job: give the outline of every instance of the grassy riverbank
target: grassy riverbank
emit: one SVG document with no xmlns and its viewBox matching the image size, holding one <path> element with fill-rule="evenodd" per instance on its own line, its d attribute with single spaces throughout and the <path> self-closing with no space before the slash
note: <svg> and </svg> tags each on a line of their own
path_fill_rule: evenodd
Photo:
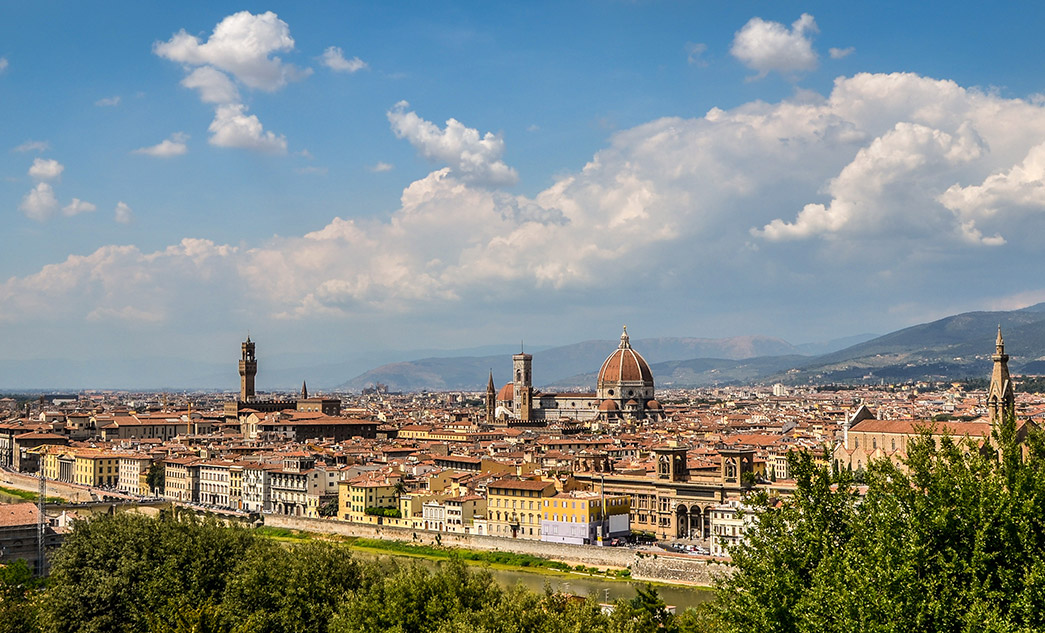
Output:
<svg viewBox="0 0 1045 633">
<path fill-rule="evenodd" d="M 285 542 L 304 542 L 315 539 L 327 540 L 342 543 L 354 550 L 377 555 L 388 555 L 435 560 L 459 559 L 467 564 L 485 566 L 497 569 L 516 570 L 557 575 L 569 575 L 580 574 L 608 580 L 631 580 L 630 569 L 601 569 L 578 564 L 574 565 L 531 555 L 500 551 L 475 550 L 453 547 L 434 546 L 376 539 L 309 533 L 291 529 L 262 526 L 255 529 L 257 533 L 265 537 Z"/>
<path fill-rule="evenodd" d="M 35 492 L 0 486 L 0 502 L 5 502 L 16 503 L 24 501 L 36 502 L 38 494 Z M 60 503 L 64 501 L 64 498 L 53 496 L 46 496 L 45 503 Z"/>
</svg>

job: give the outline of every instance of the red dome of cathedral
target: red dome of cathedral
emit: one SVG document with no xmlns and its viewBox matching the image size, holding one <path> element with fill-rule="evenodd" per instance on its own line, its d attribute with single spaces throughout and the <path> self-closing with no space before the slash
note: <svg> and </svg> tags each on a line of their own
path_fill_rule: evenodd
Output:
<svg viewBox="0 0 1045 633">
<path fill-rule="evenodd" d="M 497 394 L 496 399 L 498 402 L 503 401 L 512 401 L 514 398 L 514 387 L 513 383 L 509 382 L 504 385 Z"/>
<path fill-rule="evenodd" d="M 605 383 L 638 382 L 648 383 L 652 387 L 653 377 L 649 365 L 641 355 L 631 348 L 626 326 L 621 336 L 620 346 L 604 362 L 599 372 L 597 380 L 600 390 Z"/>
</svg>

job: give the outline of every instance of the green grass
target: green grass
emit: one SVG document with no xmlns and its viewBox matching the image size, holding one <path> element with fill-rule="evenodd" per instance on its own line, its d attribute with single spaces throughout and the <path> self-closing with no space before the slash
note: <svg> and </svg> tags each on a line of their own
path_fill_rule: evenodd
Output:
<svg viewBox="0 0 1045 633">
<path fill-rule="evenodd" d="M 38 493 L 31 491 L 22 490 L 0 486 L 0 492 L 7 496 L 16 498 L 27 501 L 36 501 L 38 497 Z M 64 498 L 53 496 L 48 496 L 44 499 L 46 503 L 60 503 L 64 501 Z"/>
<path fill-rule="evenodd" d="M 310 540 L 311 536 L 309 533 L 290 529 L 266 526 L 260 526 L 254 529 L 255 533 L 261 536 L 278 540 L 291 541 L 301 541 Z"/>
<path fill-rule="evenodd" d="M 456 557 L 467 562 L 474 562 L 518 568 L 551 569 L 561 571 L 572 571 L 571 565 L 530 555 L 498 551 L 478 551 L 465 549 L 437 547 L 376 539 L 356 538 L 349 543 L 355 548 L 412 556 L 419 556 L 427 558 L 444 559 Z"/>
</svg>

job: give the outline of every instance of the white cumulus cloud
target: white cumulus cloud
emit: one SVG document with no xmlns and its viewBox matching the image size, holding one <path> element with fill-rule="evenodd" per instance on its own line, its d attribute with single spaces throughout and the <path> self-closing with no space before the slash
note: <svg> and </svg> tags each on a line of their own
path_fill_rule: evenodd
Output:
<svg viewBox="0 0 1045 633">
<path fill-rule="evenodd" d="M 228 75 L 210 66 L 202 66 L 195 69 L 180 82 L 185 87 L 198 90 L 201 101 L 207 103 L 224 104 L 237 102 L 241 99 L 237 88 Z"/>
<path fill-rule="evenodd" d="M 215 118 L 208 128 L 211 133 L 210 144 L 221 147 L 248 149 L 264 153 L 280 154 L 286 152 L 287 145 L 285 137 L 265 130 L 256 115 L 246 115 L 246 106 L 241 104 L 220 105 L 216 111 Z"/>
<path fill-rule="evenodd" d="M 128 224 L 133 222 L 134 216 L 133 212 L 129 205 L 120 200 L 115 207 L 114 216 L 115 221 L 122 224 Z"/>
<path fill-rule="evenodd" d="M 44 221 L 50 218 L 58 208 L 59 205 L 51 185 L 45 182 L 40 182 L 23 197 L 19 209 L 29 218 L 38 221 Z"/>
<path fill-rule="evenodd" d="M 264 130 L 258 116 L 246 114 L 247 107 L 242 101 L 236 80 L 249 88 L 273 92 L 291 82 L 311 74 L 311 69 L 301 69 L 284 62 L 273 53 L 293 51 L 295 45 L 288 26 L 273 11 L 257 15 L 242 11 L 222 19 L 206 42 L 181 30 L 168 41 L 154 43 L 153 50 L 156 55 L 184 64 L 188 73 L 181 83 L 185 87 L 196 90 L 203 102 L 215 105 L 215 116 L 209 127 L 211 144 L 220 147 L 238 148 L 267 153 L 283 153 L 287 150 L 285 137 Z M 179 149 L 176 142 L 163 149 L 169 153 Z"/>
<path fill-rule="evenodd" d="M 829 56 L 833 59 L 841 59 L 847 57 L 855 51 L 855 47 L 839 48 L 831 47 L 833 48 L 829 48 Z"/>
<path fill-rule="evenodd" d="M 664 117 L 613 134 L 605 147 L 534 195 L 515 195 L 487 186 L 503 156 L 502 142 L 457 123 L 441 128 L 417 117 L 403 103 L 388 114 L 394 130 L 441 167 L 403 189 L 398 207 L 389 213 L 333 218 L 324 228 L 303 235 L 278 237 L 238 249 L 203 241 L 179 243 L 153 254 L 115 245 L 0 283 L 0 319 L 31 321 L 35 310 L 63 295 L 59 313 L 80 321 L 90 314 L 145 319 L 127 306 L 169 319 L 171 300 L 198 295 L 202 287 L 259 319 L 302 319 L 321 328 L 330 323 L 416 328 L 418 315 L 452 314 L 456 325 L 553 321 L 564 314 L 613 315 L 654 304 L 660 313 L 696 314 L 701 306 L 713 306 L 715 320 L 739 321 L 767 311 L 813 322 L 822 316 L 863 318 L 861 328 L 917 312 L 929 301 L 937 311 L 953 304 L 955 274 L 981 298 L 1042 287 L 1034 262 L 1045 249 L 1038 239 L 1045 227 L 1045 104 L 969 89 L 954 82 L 898 73 L 841 77 L 825 96 L 804 92 L 777 103 L 757 101 L 691 118 Z"/>
<path fill-rule="evenodd" d="M 58 179 L 64 170 L 64 166 L 56 160 L 50 159 L 36 158 L 28 172 L 31 177 L 37 180 L 44 181 L 49 181 Z"/>
<path fill-rule="evenodd" d="M 321 63 L 328 68 L 336 72 L 353 73 L 363 69 L 367 68 L 367 64 L 357 56 L 350 59 L 346 59 L 341 48 L 335 46 L 331 46 L 326 49 L 320 58 Z"/>
<path fill-rule="evenodd" d="M 133 151 L 134 154 L 141 154 L 161 158 L 167 158 L 186 154 L 188 150 L 185 142 L 189 139 L 188 135 L 181 132 L 178 132 L 173 134 L 167 139 L 155 145 L 140 148 Z"/>
<path fill-rule="evenodd" d="M 456 176 L 467 182 L 498 186 L 516 184 L 518 177 L 516 171 L 501 160 L 505 147 L 503 139 L 499 136 L 489 132 L 481 136 L 476 129 L 467 127 L 453 118 L 447 120 L 445 129 L 441 129 L 435 124 L 420 118 L 416 113 L 407 110 L 409 103 L 401 101 L 388 111 L 387 116 L 395 136 L 408 140 L 427 160 L 447 164 Z"/>
<path fill-rule="evenodd" d="M 156 42 L 153 47 L 155 54 L 170 60 L 192 66 L 212 66 L 230 73 L 251 88 L 272 91 L 279 89 L 287 83 L 307 75 L 309 71 L 285 63 L 272 53 L 293 51 L 294 43 L 287 24 L 271 11 L 256 15 L 246 11 L 241 11 L 226 17 L 216 25 L 213 32 L 206 42 L 182 30 L 165 42 Z"/>
<path fill-rule="evenodd" d="M 72 216 L 87 212 L 91 212 L 96 210 L 96 205 L 89 202 L 83 201 L 77 198 L 73 198 L 69 204 L 62 208 L 63 215 L 68 216 Z"/>
<path fill-rule="evenodd" d="M 375 164 L 369 168 L 371 172 L 378 173 L 391 171 L 395 168 L 392 164 L 385 162 L 380 161 Z"/>
<path fill-rule="evenodd" d="M 811 35 L 819 31 L 812 15 L 803 13 L 792 25 L 790 29 L 780 23 L 763 20 L 755 16 L 736 33 L 730 51 L 732 55 L 751 69 L 758 71 L 758 78 L 766 76 L 769 72 L 774 71 L 785 74 L 816 68 L 818 58 L 812 47 Z"/>
<path fill-rule="evenodd" d="M 117 95 L 112 97 L 103 98 L 95 101 L 94 105 L 101 107 L 113 107 L 119 105 L 121 101 L 121 97 Z"/>
</svg>

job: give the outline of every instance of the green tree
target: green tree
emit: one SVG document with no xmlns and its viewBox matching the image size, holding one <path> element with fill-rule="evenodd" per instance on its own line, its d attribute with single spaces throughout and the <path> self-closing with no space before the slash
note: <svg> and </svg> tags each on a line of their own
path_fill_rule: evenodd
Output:
<svg viewBox="0 0 1045 633">
<path fill-rule="evenodd" d="M 24 560 L 17 559 L 11 563 L 0 566 L 0 633 L 28 633 L 41 630 L 39 626 L 39 605 L 42 581 L 34 576 L 32 570 Z"/>
<path fill-rule="evenodd" d="M 366 581 L 364 568 L 352 558 L 350 550 L 330 543 L 314 542 L 285 547 L 275 541 L 259 540 L 246 553 L 232 571 L 224 592 L 222 606 L 226 622 L 238 633 L 324 633 L 338 606 L 350 592 L 357 590 Z M 380 572 L 370 569 L 371 576 Z"/>
<path fill-rule="evenodd" d="M 384 633 L 390 630 L 405 633 L 428 633 L 437 631 L 445 622 L 468 612 L 481 611 L 496 604 L 502 593 L 496 586 L 488 573 L 472 572 L 458 559 L 451 559 L 432 572 L 418 565 L 401 567 L 372 584 L 350 594 L 329 627 L 332 633 Z"/>
<path fill-rule="evenodd" d="M 49 589 L 43 615 L 47 630 L 60 632 L 123 631 L 147 631 L 154 614 L 171 607 L 172 598 L 177 597 L 181 605 L 198 605 L 210 600 L 220 600 L 231 566 L 242 558 L 257 537 L 245 529 L 225 526 L 213 520 L 199 521 L 191 516 L 179 519 L 169 515 L 159 519 L 129 514 L 115 514 L 77 522 L 74 530 L 54 556 Z"/>
<path fill-rule="evenodd" d="M 1045 630 L 1045 443 L 1038 434 L 1029 435 L 1025 451 L 1017 439 L 1014 418 L 1000 423 L 993 446 L 980 446 L 946 437 L 938 440 L 927 434 L 909 441 L 905 469 L 884 460 L 869 464 L 866 474 L 866 494 L 860 498 L 849 474 L 842 472 L 835 478 L 798 454 L 791 462 L 797 485 L 794 497 L 780 507 L 771 507 L 764 498 L 753 500 L 763 506 L 756 527 L 732 553 L 736 572 L 721 581 L 717 609 L 729 631 L 1024 631 Z"/>
<path fill-rule="evenodd" d="M 337 498 L 334 498 L 324 504 L 319 508 L 318 512 L 321 517 L 336 517 L 339 506 L 339 502 Z"/>
<path fill-rule="evenodd" d="M 146 481 L 150 491 L 154 495 L 160 496 L 164 494 L 165 477 L 165 470 L 162 462 L 153 462 L 147 470 Z"/>
</svg>

